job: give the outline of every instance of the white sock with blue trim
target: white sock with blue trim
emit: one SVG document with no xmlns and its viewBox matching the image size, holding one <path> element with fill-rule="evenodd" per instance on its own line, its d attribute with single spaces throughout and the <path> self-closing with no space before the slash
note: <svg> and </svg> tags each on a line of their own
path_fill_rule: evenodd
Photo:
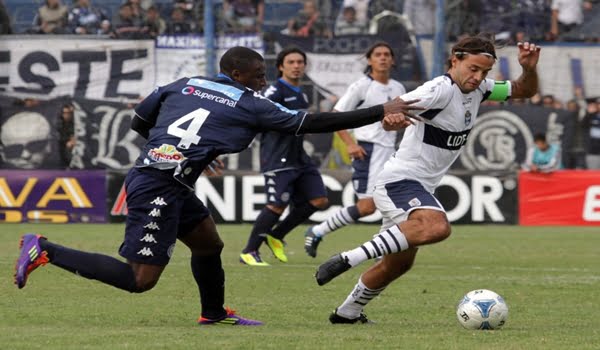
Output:
<svg viewBox="0 0 600 350">
<path fill-rule="evenodd" d="M 358 282 L 346 299 L 337 309 L 336 313 L 340 316 L 350 319 L 354 319 L 360 316 L 360 314 L 365 306 L 382 292 L 387 287 L 383 287 L 378 289 L 371 289 L 365 286 L 360 277 Z"/>
<path fill-rule="evenodd" d="M 406 250 L 410 247 L 405 236 L 397 225 L 396 225 L 386 230 L 382 231 L 369 241 L 352 250 L 341 253 L 343 257 L 347 258 L 348 263 L 353 267 L 367 260 L 377 258 L 386 255 Z"/>
</svg>

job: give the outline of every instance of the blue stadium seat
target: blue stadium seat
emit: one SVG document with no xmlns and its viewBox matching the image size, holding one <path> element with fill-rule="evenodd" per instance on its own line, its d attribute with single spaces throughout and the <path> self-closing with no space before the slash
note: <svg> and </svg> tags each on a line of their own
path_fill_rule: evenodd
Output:
<svg viewBox="0 0 600 350">
<path fill-rule="evenodd" d="M 33 22 L 38 10 L 39 6 L 36 1 L 30 1 L 29 4 L 24 4 L 22 3 L 18 6 L 13 7 L 9 12 L 13 22 L 12 28 L 14 33 L 22 33 L 33 27 Z"/>
</svg>

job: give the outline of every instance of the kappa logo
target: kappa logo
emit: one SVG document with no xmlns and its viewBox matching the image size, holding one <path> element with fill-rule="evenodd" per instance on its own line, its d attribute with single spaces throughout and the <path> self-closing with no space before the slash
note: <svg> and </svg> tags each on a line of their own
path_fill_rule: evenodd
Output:
<svg viewBox="0 0 600 350">
<path fill-rule="evenodd" d="M 160 230 L 159 225 L 153 221 L 149 223 L 144 226 L 144 228 L 154 230 Z"/>
<path fill-rule="evenodd" d="M 163 197 L 156 197 L 150 204 L 163 206 L 168 204 L 164 201 Z"/>
<path fill-rule="evenodd" d="M 150 248 L 146 247 L 144 247 L 139 251 L 137 253 L 138 255 L 149 256 L 154 256 L 154 255 Z"/>
<path fill-rule="evenodd" d="M 144 237 L 139 240 L 145 242 L 150 243 L 157 243 L 156 239 L 154 238 L 153 234 L 147 233 L 146 233 Z"/>
<path fill-rule="evenodd" d="M 154 217 L 161 217 L 161 213 L 160 209 L 156 208 L 155 208 L 147 215 Z"/>
</svg>

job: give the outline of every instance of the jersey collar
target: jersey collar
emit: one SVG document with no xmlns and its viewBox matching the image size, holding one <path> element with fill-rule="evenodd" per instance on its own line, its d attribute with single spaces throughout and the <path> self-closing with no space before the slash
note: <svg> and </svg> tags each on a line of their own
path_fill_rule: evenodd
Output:
<svg viewBox="0 0 600 350">
<path fill-rule="evenodd" d="M 217 78 L 222 79 L 228 80 L 232 82 L 235 81 L 232 78 L 225 74 L 221 72 L 219 74 L 218 72 Z"/>
<path fill-rule="evenodd" d="M 292 85 L 288 82 L 283 79 L 284 78 L 280 78 L 277 80 L 294 91 L 298 93 L 302 92 L 301 91 L 301 88 L 297 86 Z"/>
</svg>

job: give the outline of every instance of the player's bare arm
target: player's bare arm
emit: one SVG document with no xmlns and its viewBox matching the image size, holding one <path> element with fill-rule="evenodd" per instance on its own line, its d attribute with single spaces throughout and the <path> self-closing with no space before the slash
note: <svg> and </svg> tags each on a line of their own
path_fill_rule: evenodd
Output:
<svg viewBox="0 0 600 350">
<path fill-rule="evenodd" d="M 512 89 L 512 98 L 528 98 L 534 95 L 538 90 L 538 76 L 536 68 L 539 58 L 541 48 L 533 43 L 525 42 L 523 43 L 519 42 L 517 46 L 519 51 L 518 58 L 519 63 L 523 69 L 522 74 L 516 80 L 511 81 Z"/>
</svg>

